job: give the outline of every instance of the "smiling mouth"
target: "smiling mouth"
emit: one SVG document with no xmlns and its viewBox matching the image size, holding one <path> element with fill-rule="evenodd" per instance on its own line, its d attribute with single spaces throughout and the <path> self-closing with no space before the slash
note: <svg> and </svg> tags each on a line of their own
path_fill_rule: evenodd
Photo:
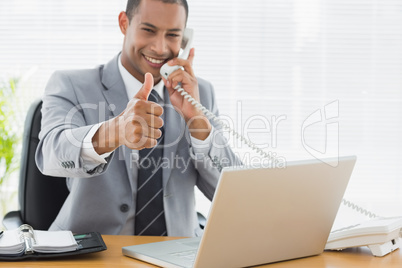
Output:
<svg viewBox="0 0 402 268">
<path fill-rule="evenodd" d="M 164 59 L 160 60 L 162 59 L 157 59 L 149 57 L 144 55 L 145 59 L 150 62 L 154 64 L 155 64 L 159 65 L 164 63 L 165 61 Z"/>
</svg>

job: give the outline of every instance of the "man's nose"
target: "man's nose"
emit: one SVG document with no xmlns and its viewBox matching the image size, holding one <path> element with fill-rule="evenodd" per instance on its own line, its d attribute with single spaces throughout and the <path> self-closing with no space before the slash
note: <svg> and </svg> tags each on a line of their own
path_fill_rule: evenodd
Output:
<svg viewBox="0 0 402 268">
<path fill-rule="evenodd" d="M 160 36 L 159 36 L 157 37 L 156 37 L 152 44 L 151 49 L 158 55 L 164 55 L 168 49 L 167 47 L 167 43 L 164 37 Z"/>
</svg>

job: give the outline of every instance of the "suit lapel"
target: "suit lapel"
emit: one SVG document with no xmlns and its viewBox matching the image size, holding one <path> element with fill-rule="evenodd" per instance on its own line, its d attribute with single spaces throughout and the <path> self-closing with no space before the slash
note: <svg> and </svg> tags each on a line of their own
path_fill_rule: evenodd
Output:
<svg viewBox="0 0 402 268">
<path fill-rule="evenodd" d="M 100 72 L 102 76 L 101 80 L 104 87 L 103 94 L 108 105 L 112 112 L 114 116 L 117 116 L 123 112 L 129 100 L 127 94 L 124 83 L 121 76 L 120 72 L 118 68 L 118 63 L 119 53 L 112 60 L 108 62 Z M 133 151 L 125 146 L 121 146 L 118 150 L 118 154 L 114 156 L 120 159 L 124 158 L 125 160 L 126 168 L 129 179 L 130 185 L 132 188 L 137 186 L 133 184 L 133 175 L 131 159 L 130 155 Z"/>
<path fill-rule="evenodd" d="M 102 74 L 101 80 L 104 87 L 103 94 L 108 104 L 108 106 L 111 110 L 114 116 L 116 116 L 123 112 L 129 100 L 127 94 L 124 83 L 118 68 L 118 61 L 119 55 L 116 55 L 111 61 L 107 63 L 101 71 L 101 76 Z"/>
</svg>

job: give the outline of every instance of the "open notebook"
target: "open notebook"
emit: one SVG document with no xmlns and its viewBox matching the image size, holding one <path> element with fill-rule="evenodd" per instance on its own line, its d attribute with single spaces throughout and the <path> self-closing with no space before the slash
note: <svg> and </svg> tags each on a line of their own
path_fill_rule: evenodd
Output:
<svg viewBox="0 0 402 268">
<path fill-rule="evenodd" d="M 320 254 L 323 251 L 348 182 L 357 159 L 353 156 L 330 159 L 288 162 L 286 168 L 260 168 L 256 169 L 240 168 L 224 169 L 221 176 L 211 207 L 203 236 L 195 238 L 189 238 L 139 245 L 123 247 L 122 251 L 124 255 L 165 267 L 245 267 Z"/>
<path fill-rule="evenodd" d="M 31 226 L 24 224 L 17 229 L 6 231 L 4 233 L 0 240 L 0 255 L 21 255 L 22 253 L 29 254 L 36 252 L 47 253 L 52 253 L 73 251 L 77 250 L 78 245 L 71 231 L 42 231 L 34 230 Z"/>
<path fill-rule="evenodd" d="M 0 260 L 14 260 L 28 258 L 40 258 L 49 257 L 66 256 L 87 253 L 101 251 L 107 249 L 100 234 L 95 232 L 77 235 L 73 235 L 71 231 L 48 231 L 34 230 L 31 226 L 24 224 L 17 229 L 5 231 L 0 239 Z"/>
</svg>

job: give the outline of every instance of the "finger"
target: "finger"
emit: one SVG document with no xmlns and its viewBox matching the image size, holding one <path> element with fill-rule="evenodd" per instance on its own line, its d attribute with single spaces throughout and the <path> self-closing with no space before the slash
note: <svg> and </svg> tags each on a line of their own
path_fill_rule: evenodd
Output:
<svg viewBox="0 0 402 268">
<path fill-rule="evenodd" d="M 191 50 L 190 53 L 189 59 L 174 58 L 167 63 L 172 66 L 174 65 L 178 65 L 183 67 L 185 71 L 191 75 L 191 76 L 195 76 L 193 70 L 192 66 L 192 62 L 194 58 L 194 54 L 191 56 Z M 172 73 L 172 74 L 176 72 L 180 71 L 180 69 Z M 192 53 L 194 53 L 194 49 L 193 51 Z M 190 58 L 191 60 L 191 61 L 189 60 Z M 169 77 L 171 76 L 170 74 Z"/>
<path fill-rule="evenodd" d="M 160 105 L 154 102 L 149 102 L 147 106 L 146 112 L 149 114 L 160 117 L 163 113 L 163 107 Z"/>
<path fill-rule="evenodd" d="M 163 127 L 164 123 L 163 119 L 157 116 L 151 115 L 147 115 L 143 118 L 145 119 L 148 126 L 152 128 L 159 129 Z"/>
<path fill-rule="evenodd" d="M 139 150 L 137 149 L 149 148 L 153 147 L 158 143 L 157 139 L 158 139 L 162 136 L 162 132 L 160 129 L 150 128 L 139 128 L 135 127 L 133 130 L 132 128 L 127 129 L 125 138 L 130 148 Z M 128 131 L 131 129 L 132 131 L 133 132 Z"/>
<path fill-rule="evenodd" d="M 151 148 L 157 145 L 158 141 L 158 139 L 162 136 L 162 132 L 158 129 L 149 128 L 146 132 L 145 130 L 146 133 L 143 133 L 142 138 L 141 136 L 140 142 L 137 143 L 137 147 L 150 148 Z"/>
<path fill-rule="evenodd" d="M 180 82 L 176 82 L 174 88 L 171 82 L 170 81 L 170 77 L 174 78 L 172 77 L 176 76 L 174 74 L 169 77 L 169 80 L 167 80 L 164 78 L 163 77 L 163 81 L 167 90 L 168 90 L 169 95 L 171 95 L 179 88 L 176 88 L 177 84 L 178 86 Z M 178 81 L 176 78 L 173 80 Z"/>
<path fill-rule="evenodd" d="M 147 115 L 139 116 L 134 116 L 131 121 L 134 126 L 134 133 L 139 134 L 145 129 L 148 129 L 149 127 L 157 129 L 163 127 L 164 123 L 162 119 L 160 117 L 149 114 L 145 114 Z"/>
<path fill-rule="evenodd" d="M 159 138 L 162 136 L 162 132 L 160 129 L 160 128 L 149 127 L 143 128 L 135 127 L 133 131 L 133 135 L 137 138 L 139 137 L 144 138 L 158 139 Z"/>
<path fill-rule="evenodd" d="M 149 128 L 147 131 L 146 136 L 147 138 L 154 139 L 159 139 L 162 135 L 162 131 L 159 129 L 153 128 Z"/>
<path fill-rule="evenodd" d="M 172 95 L 176 93 L 174 92 L 178 92 L 176 90 L 171 87 L 168 88 L 167 86 L 167 89 L 169 96 L 173 96 Z"/>
<path fill-rule="evenodd" d="M 168 92 L 169 96 L 172 96 L 176 91 L 171 85 L 170 81 L 165 79 L 165 78 L 162 77 L 163 81 Z"/>
<path fill-rule="evenodd" d="M 186 59 L 185 59 L 178 57 L 172 59 L 168 61 L 168 65 L 172 66 L 177 65 L 185 67 L 184 66 L 185 63 L 186 65 L 187 61 L 191 66 L 193 63 L 193 62 L 195 55 L 195 48 L 191 48 L 189 54 L 188 58 Z"/>
<path fill-rule="evenodd" d="M 171 88 L 171 86 L 170 81 L 166 79 L 162 76 L 162 79 L 164 84 L 167 89 Z"/>
<path fill-rule="evenodd" d="M 181 87 L 186 84 L 191 83 L 191 79 L 190 74 L 189 74 L 183 70 L 178 70 L 170 75 L 168 79 L 169 79 L 171 87 L 176 90 L 178 85 L 179 86 Z"/>
<path fill-rule="evenodd" d="M 145 79 L 144 82 L 143 86 L 141 88 L 134 97 L 135 98 L 142 100 L 147 100 L 149 95 L 152 90 L 154 83 L 153 77 L 152 74 L 148 73 L 146 73 L 144 79 Z"/>
<path fill-rule="evenodd" d="M 191 48 L 189 54 L 188 61 L 189 61 L 191 66 L 193 65 L 193 61 L 195 56 L 195 48 Z"/>
<path fill-rule="evenodd" d="M 145 143 L 144 146 L 146 148 L 152 148 L 156 146 L 157 144 L 157 140 L 155 139 L 148 138 Z"/>
<path fill-rule="evenodd" d="M 148 138 L 144 136 L 136 136 L 138 137 L 134 137 L 132 141 L 128 141 L 128 147 L 132 149 L 139 150 L 146 148 L 151 148 L 156 146 L 157 144 L 157 139 L 152 138 Z"/>
<path fill-rule="evenodd" d="M 162 106 L 156 103 L 150 101 L 138 100 L 134 105 L 133 112 L 134 110 L 134 114 L 144 116 L 145 114 L 149 114 L 157 116 L 161 116 L 163 114 L 163 110 Z"/>
</svg>

